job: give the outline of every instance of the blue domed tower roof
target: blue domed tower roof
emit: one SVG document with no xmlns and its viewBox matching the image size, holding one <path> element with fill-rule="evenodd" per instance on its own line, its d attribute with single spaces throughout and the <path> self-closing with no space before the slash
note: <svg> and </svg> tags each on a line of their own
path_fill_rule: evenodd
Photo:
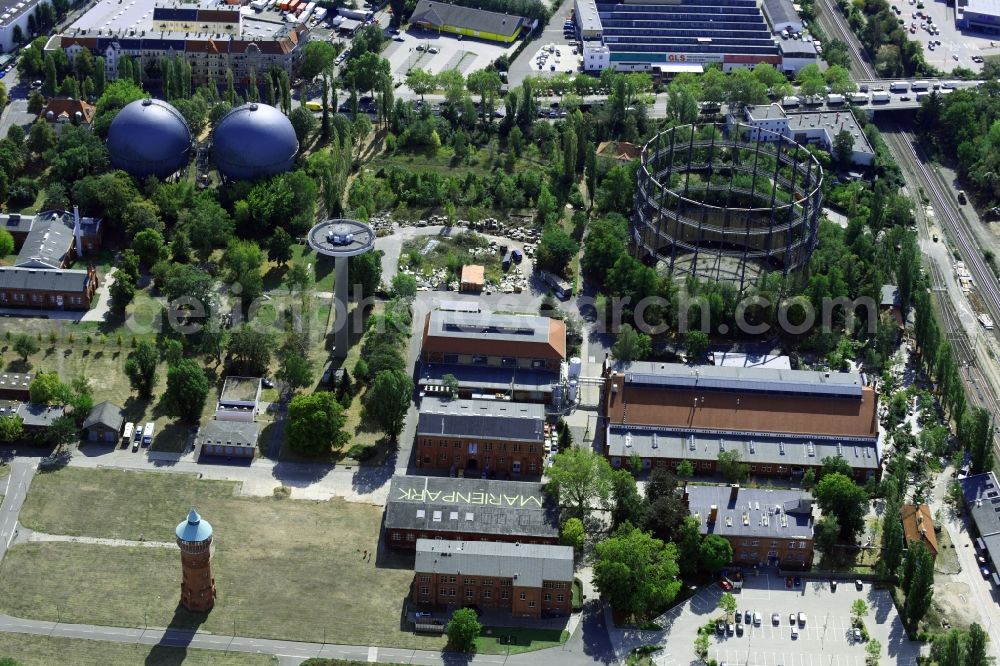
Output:
<svg viewBox="0 0 1000 666">
<path fill-rule="evenodd" d="M 298 142 L 290 120 L 276 108 L 265 104 L 249 103 L 232 110 L 218 123 L 213 136 L 213 149 L 216 166 L 224 177 L 231 180 L 251 180 L 269 176 L 292 169 L 298 150 Z"/>
<path fill-rule="evenodd" d="M 112 164 L 138 178 L 154 175 L 164 178 L 184 167 L 187 163 L 192 144 L 192 134 L 182 114 L 167 102 L 154 99 L 142 99 L 128 104 L 116 115 L 109 128 L 107 144 Z"/>
<path fill-rule="evenodd" d="M 205 541 L 211 538 L 213 533 L 213 528 L 209 522 L 201 518 L 195 508 L 192 508 L 186 520 L 179 523 L 175 531 L 177 537 L 180 541 L 189 542 L 200 542 Z"/>
</svg>

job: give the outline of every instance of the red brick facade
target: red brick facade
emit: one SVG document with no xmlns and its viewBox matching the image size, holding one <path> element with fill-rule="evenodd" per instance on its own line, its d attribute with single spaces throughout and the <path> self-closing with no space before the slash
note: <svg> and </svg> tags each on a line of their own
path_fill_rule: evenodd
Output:
<svg viewBox="0 0 1000 666">
<path fill-rule="evenodd" d="M 782 568 L 789 569 L 807 569 L 811 568 L 813 557 L 813 539 L 790 539 L 786 538 L 756 537 L 751 538 L 727 535 L 721 535 L 729 541 L 733 549 L 733 556 L 732 565 L 751 566 L 755 564 L 767 565 L 775 557 Z"/>
<path fill-rule="evenodd" d="M 452 604 L 508 609 L 514 617 L 538 618 L 543 616 L 568 615 L 572 608 L 572 583 L 564 581 L 544 581 L 541 588 L 514 586 L 512 578 L 492 578 L 480 576 L 470 576 L 426 573 L 417 571 L 414 576 L 411 595 L 416 603 L 445 605 Z"/>
<path fill-rule="evenodd" d="M 417 539 L 441 539 L 457 541 L 486 541 L 510 543 L 557 545 L 559 541 L 558 534 L 551 537 L 533 537 L 515 533 L 507 534 L 484 534 L 476 532 L 460 532 L 407 529 L 392 529 L 386 531 L 386 538 L 391 548 L 414 550 Z"/>
<path fill-rule="evenodd" d="M 92 299 L 98 286 L 98 275 L 96 270 L 91 264 L 87 269 L 88 277 L 87 284 L 84 291 L 62 291 L 52 290 L 0 288 L 0 307 L 16 307 L 46 309 L 81 310 L 88 310 Z M 28 270 L 26 269 L 7 269 L 11 270 Z M 42 268 L 37 272 L 43 272 Z"/>
<path fill-rule="evenodd" d="M 543 471 L 544 450 L 543 443 L 507 442 L 508 441 L 464 437 L 460 439 L 419 435 L 416 439 L 416 465 L 417 469 L 464 470 L 467 476 L 477 476 L 484 470 L 502 475 L 538 477 Z"/>
<path fill-rule="evenodd" d="M 807 470 L 812 469 L 818 476 L 822 469 L 822 462 L 812 465 L 804 465 L 791 466 L 784 464 L 758 463 L 748 463 L 750 477 L 799 478 Z M 673 458 L 641 458 L 644 470 L 660 467 L 675 473 L 682 460 Z M 696 476 L 715 476 L 717 471 L 717 460 L 692 460 L 688 459 L 694 469 Z M 864 485 L 872 473 L 879 479 L 881 472 L 860 467 L 852 468 L 853 480 Z M 621 465 L 629 466 L 629 460 L 607 455 L 613 467 Z M 845 458 L 849 464 L 851 458 Z"/>
</svg>

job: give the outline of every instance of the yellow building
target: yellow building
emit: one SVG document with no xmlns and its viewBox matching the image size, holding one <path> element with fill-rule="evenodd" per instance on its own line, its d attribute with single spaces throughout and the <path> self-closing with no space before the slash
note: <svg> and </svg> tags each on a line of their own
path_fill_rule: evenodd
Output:
<svg viewBox="0 0 1000 666">
<path fill-rule="evenodd" d="M 417 5 L 410 19 L 411 23 L 430 30 L 434 30 L 492 41 L 510 43 L 517 39 L 521 32 L 530 29 L 530 20 L 523 17 L 476 9 L 430 0 L 420 0 Z"/>
</svg>

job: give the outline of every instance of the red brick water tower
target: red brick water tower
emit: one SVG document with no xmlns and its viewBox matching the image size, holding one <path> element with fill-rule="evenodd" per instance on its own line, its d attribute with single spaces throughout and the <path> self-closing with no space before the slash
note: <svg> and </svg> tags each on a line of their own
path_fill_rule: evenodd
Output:
<svg viewBox="0 0 1000 666">
<path fill-rule="evenodd" d="M 182 569 L 181 602 L 191 612 L 205 612 L 213 608 L 216 595 L 216 590 L 210 564 L 213 535 L 212 526 L 197 513 L 196 509 L 192 508 L 186 520 L 181 522 L 176 529 L 177 543 L 181 550 Z"/>
</svg>

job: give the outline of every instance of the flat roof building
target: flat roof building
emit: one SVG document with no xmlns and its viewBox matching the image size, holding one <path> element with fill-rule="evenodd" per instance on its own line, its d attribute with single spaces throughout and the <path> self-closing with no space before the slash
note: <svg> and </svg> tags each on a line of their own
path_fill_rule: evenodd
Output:
<svg viewBox="0 0 1000 666">
<path fill-rule="evenodd" d="M 958 6 L 957 24 L 960 29 L 991 34 L 1000 34 L 1000 0 L 968 0 L 964 7 Z"/>
<path fill-rule="evenodd" d="M 849 109 L 834 111 L 790 113 L 777 104 L 744 107 L 742 118 L 729 115 L 728 122 L 731 128 L 738 122 L 750 126 L 752 139 L 777 140 L 777 136 L 783 136 L 800 144 L 819 144 L 823 149 L 832 154 L 834 150 L 834 141 L 839 132 L 846 131 L 851 135 L 853 142 L 850 160 L 852 164 L 866 166 L 871 165 L 874 158 L 874 151 L 867 137 Z"/>
<path fill-rule="evenodd" d="M 558 508 L 541 483 L 470 478 L 411 476 L 396 475 L 392 479 L 385 511 L 384 526 L 387 544 L 396 549 L 413 549 L 418 538 L 454 540 L 556 544 L 559 536 Z"/>
<path fill-rule="evenodd" d="M 857 373 L 836 373 L 752 367 L 702 366 L 646 362 L 609 364 L 604 387 L 605 449 L 614 467 L 625 464 L 637 454 L 646 469 L 656 466 L 676 467 L 682 460 L 690 460 L 698 473 L 713 473 L 720 453 L 737 449 L 753 475 L 797 477 L 810 468 L 821 468 L 823 458 L 841 456 L 851 465 L 859 481 L 879 474 L 880 449 L 877 416 L 877 394 Z"/>
<path fill-rule="evenodd" d="M 727 539 L 733 547 L 733 563 L 744 566 L 763 565 L 807 569 L 811 567 L 813 551 L 813 497 L 808 493 L 796 490 L 756 489 L 741 488 L 737 485 L 688 485 L 683 490 L 690 513 L 697 519 L 701 534 L 714 534 Z"/>
<path fill-rule="evenodd" d="M 802 22 L 791 0 L 762 0 L 761 7 L 764 15 L 773 32 L 779 33 L 786 29 L 789 33 L 801 32 L 803 27 Z"/>
<path fill-rule="evenodd" d="M 19 45 L 15 40 L 15 33 L 19 27 L 22 38 L 21 44 L 26 45 L 33 38 L 28 19 L 35 14 L 40 0 L 4 0 L 0 5 L 0 50 L 5 53 L 10 53 Z"/>
<path fill-rule="evenodd" d="M 765 62 L 780 68 L 781 56 L 756 0 L 679 0 L 668 2 L 649 0 L 642 2 L 607 2 L 587 0 L 574 0 L 575 21 L 584 43 L 584 69 L 593 71 L 611 67 L 618 71 L 647 71 L 658 74 L 701 70 L 706 63 L 719 63 L 726 72 L 738 67 L 750 67 Z"/>
<path fill-rule="evenodd" d="M 966 506 L 986 547 L 990 558 L 994 562 L 1000 562 L 1000 485 L 994 472 L 989 472 L 971 476 L 959 480 Z"/>
</svg>

